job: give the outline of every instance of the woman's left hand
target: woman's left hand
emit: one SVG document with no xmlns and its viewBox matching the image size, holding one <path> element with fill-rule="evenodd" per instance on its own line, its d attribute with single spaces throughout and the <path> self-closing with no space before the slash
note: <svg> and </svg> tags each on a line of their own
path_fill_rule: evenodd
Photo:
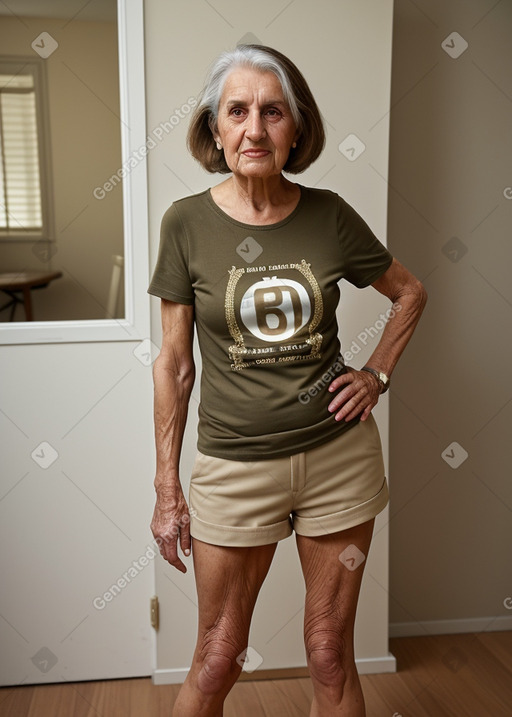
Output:
<svg viewBox="0 0 512 717">
<path fill-rule="evenodd" d="M 347 372 L 334 379 L 329 386 L 329 392 L 339 391 L 328 406 L 328 410 L 335 414 L 335 419 L 349 421 L 360 415 L 362 421 L 366 420 L 377 403 L 381 392 L 381 386 L 377 377 L 366 371 L 359 371 L 347 366 Z"/>
</svg>

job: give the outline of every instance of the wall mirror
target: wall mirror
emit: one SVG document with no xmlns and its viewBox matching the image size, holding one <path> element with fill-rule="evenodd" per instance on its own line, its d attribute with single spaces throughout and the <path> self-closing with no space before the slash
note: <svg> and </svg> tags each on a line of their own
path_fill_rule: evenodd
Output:
<svg viewBox="0 0 512 717">
<path fill-rule="evenodd" d="M 0 241 L 0 343 L 30 343 L 142 339 L 148 335 L 148 299 L 146 292 L 148 271 L 146 155 L 149 150 L 145 127 L 143 0 L 8 0 L 0 5 Z"/>
</svg>

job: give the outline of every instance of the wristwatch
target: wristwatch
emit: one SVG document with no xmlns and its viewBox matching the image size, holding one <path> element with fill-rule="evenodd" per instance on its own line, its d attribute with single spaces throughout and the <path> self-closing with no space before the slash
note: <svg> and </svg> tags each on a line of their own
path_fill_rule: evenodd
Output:
<svg viewBox="0 0 512 717">
<path fill-rule="evenodd" d="M 366 366 L 360 370 L 368 372 L 374 375 L 378 379 L 382 386 L 381 394 L 386 392 L 389 388 L 390 384 L 390 379 L 386 374 L 382 372 Z"/>
</svg>

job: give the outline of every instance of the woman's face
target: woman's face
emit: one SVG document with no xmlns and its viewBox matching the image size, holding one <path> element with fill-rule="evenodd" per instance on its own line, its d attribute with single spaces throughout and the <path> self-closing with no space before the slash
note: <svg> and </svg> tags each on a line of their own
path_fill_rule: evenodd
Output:
<svg viewBox="0 0 512 717">
<path fill-rule="evenodd" d="M 237 68 L 230 73 L 226 80 L 219 105 L 217 128 L 213 133 L 214 139 L 222 145 L 226 162 L 232 173 L 249 178 L 264 178 L 280 174 L 288 158 L 292 143 L 299 135 L 289 107 L 284 99 L 280 82 L 274 73 L 260 71 L 248 68 Z"/>
</svg>

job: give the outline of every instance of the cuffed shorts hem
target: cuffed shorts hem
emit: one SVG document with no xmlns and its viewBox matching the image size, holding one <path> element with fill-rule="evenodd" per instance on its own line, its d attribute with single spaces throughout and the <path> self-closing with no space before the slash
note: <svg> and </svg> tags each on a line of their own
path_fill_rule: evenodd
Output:
<svg viewBox="0 0 512 717">
<path fill-rule="evenodd" d="M 294 529 L 297 534 L 308 537 L 315 537 L 336 532 L 350 528 L 368 521 L 373 518 L 385 508 L 389 500 L 388 485 L 385 477 L 382 487 L 378 493 L 372 498 L 359 505 L 321 517 L 313 517 L 295 516 L 293 524 Z"/>
<path fill-rule="evenodd" d="M 210 523 L 192 516 L 190 522 L 190 528 L 192 537 L 210 544 L 232 547 L 255 547 L 275 543 L 290 536 L 293 531 L 290 519 L 284 520 L 276 524 L 256 527 L 223 526 Z"/>
<path fill-rule="evenodd" d="M 191 515 L 190 528 L 192 537 L 210 544 L 231 547 L 253 547 L 272 544 L 289 537 L 294 531 L 299 535 L 307 537 L 316 537 L 341 531 L 357 526 L 372 519 L 385 508 L 389 500 L 388 485 L 385 477 L 381 490 L 374 497 L 360 505 L 320 517 L 313 517 L 295 516 L 292 524 L 291 519 L 285 520 L 275 524 L 256 527 L 223 526 L 207 522 Z"/>
</svg>

